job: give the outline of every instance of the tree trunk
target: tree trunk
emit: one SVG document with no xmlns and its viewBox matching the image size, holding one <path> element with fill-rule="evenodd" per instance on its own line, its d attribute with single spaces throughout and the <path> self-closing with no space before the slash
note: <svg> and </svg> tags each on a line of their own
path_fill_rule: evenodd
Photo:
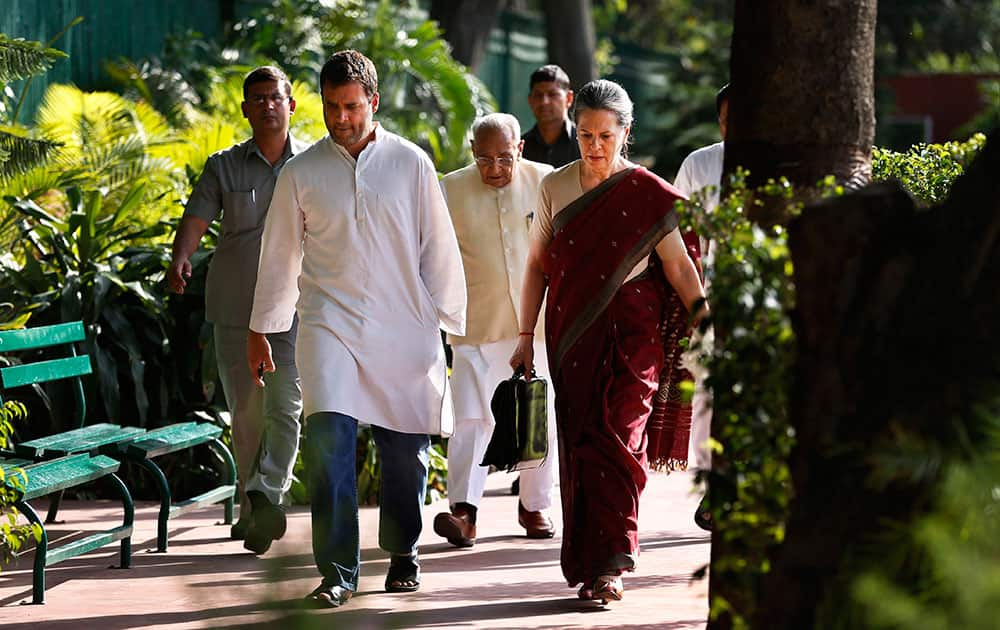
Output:
<svg viewBox="0 0 1000 630">
<path fill-rule="evenodd" d="M 895 446 L 903 433 L 918 436 L 938 453 L 938 465 L 987 442 L 974 418 L 997 390 L 996 358 L 1000 348 L 995 326 L 1000 317 L 1000 193 L 1000 133 L 995 131 L 981 154 L 955 186 L 945 205 L 917 212 L 908 196 L 893 185 L 880 185 L 809 208 L 790 225 L 790 248 L 794 264 L 797 303 L 798 381 L 794 386 L 790 413 L 798 442 L 789 463 L 795 490 L 783 543 L 766 578 L 755 627 L 772 630 L 826 627 L 827 613 L 841 619 L 850 606 L 852 578 L 884 561 L 877 543 L 890 523 L 905 528 L 933 505 L 934 461 L 923 462 L 932 470 L 918 481 L 901 476 L 884 484 L 874 483 L 877 455 Z M 848 627 L 864 627 L 864 619 L 847 619 Z"/>
<path fill-rule="evenodd" d="M 741 165 L 751 172 L 751 184 L 763 183 L 767 178 L 784 176 L 795 185 L 811 186 L 827 175 L 834 174 L 840 183 L 859 188 L 870 180 L 871 149 L 875 130 L 874 77 L 874 50 L 877 0 L 792 0 L 784 2 L 735 1 L 731 64 L 731 86 L 725 161 L 726 173 Z"/>
<path fill-rule="evenodd" d="M 590 0 L 547 0 L 542 3 L 544 14 L 549 62 L 560 66 L 567 72 L 574 90 L 598 77 L 594 58 L 596 41 Z"/>
<path fill-rule="evenodd" d="M 731 73 L 724 173 L 731 173 L 739 166 L 750 170 L 749 186 L 756 187 L 773 178 L 786 177 L 806 197 L 818 181 L 831 174 L 841 183 L 855 189 L 869 182 L 871 171 L 871 148 L 874 138 L 874 59 L 876 0 L 790 0 L 783 2 L 735 1 L 731 62 Z M 728 601 L 735 610 L 744 613 L 760 607 L 760 593 L 741 584 L 724 566 L 739 556 L 738 541 L 726 541 L 725 522 L 720 522 L 712 536 L 710 595 Z M 751 218 L 767 223 L 783 220 L 782 209 L 766 205 Z M 723 480 L 732 471 L 724 453 L 712 456 L 717 479 Z M 713 630 L 731 629 L 734 618 L 722 610 L 708 625 Z M 798 610 L 817 605 L 815 600 L 788 603 L 790 609 Z M 719 344 L 725 345 L 725 331 L 716 330 Z M 725 412 L 713 414 L 714 422 L 721 422 Z M 720 435 L 721 426 L 713 426 L 712 435 Z M 754 625 L 763 628 L 794 627 Z M 822 508 L 815 516 L 827 514 Z"/>
<path fill-rule="evenodd" d="M 437 21 L 443 31 L 444 37 L 452 47 L 452 54 L 455 59 L 469 67 L 472 72 L 476 71 L 484 56 L 491 32 L 505 0 L 431 0 L 429 15 L 431 19 Z"/>
</svg>

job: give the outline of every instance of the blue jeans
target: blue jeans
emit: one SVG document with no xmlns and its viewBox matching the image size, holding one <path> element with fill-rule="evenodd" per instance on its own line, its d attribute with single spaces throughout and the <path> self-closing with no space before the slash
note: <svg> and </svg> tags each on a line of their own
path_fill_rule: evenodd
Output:
<svg viewBox="0 0 1000 630">
<path fill-rule="evenodd" d="M 360 548 L 356 469 L 356 450 L 358 422 L 355 418 L 336 412 L 318 412 L 307 418 L 304 453 L 311 499 L 312 539 L 314 557 L 325 587 L 339 586 L 353 591 L 357 591 L 360 565 Z M 428 473 L 430 440 L 427 434 L 408 434 L 371 426 L 381 468 L 379 546 L 390 553 L 403 555 L 415 552 L 422 525 L 422 513 Z"/>
</svg>

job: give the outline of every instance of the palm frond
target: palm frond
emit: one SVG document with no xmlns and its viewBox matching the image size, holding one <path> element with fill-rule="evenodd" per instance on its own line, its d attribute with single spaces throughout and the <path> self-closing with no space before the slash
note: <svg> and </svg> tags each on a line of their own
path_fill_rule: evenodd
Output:
<svg viewBox="0 0 1000 630">
<path fill-rule="evenodd" d="M 0 83 L 6 83 L 26 78 L 46 71 L 58 60 L 67 56 L 64 52 L 51 48 L 47 48 L 38 42 L 21 39 L 12 39 L 0 33 Z"/>
<path fill-rule="evenodd" d="M 226 148 L 247 137 L 246 128 L 227 118 L 200 114 L 191 126 L 181 132 L 181 141 L 171 156 L 177 164 L 186 166 L 191 173 L 200 173 L 210 155 Z"/>
<path fill-rule="evenodd" d="M 0 129 L 0 182 L 5 182 L 15 175 L 24 173 L 48 160 L 60 144 L 45 139 L 31 138 L 23 130 L 3 125 Z"/>
</svg>

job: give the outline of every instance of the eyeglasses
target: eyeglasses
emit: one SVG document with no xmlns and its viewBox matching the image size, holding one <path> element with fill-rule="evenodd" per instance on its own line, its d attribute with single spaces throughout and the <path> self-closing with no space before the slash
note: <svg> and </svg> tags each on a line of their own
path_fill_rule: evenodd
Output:
<svg viewBox="0 0 1000 630">
<path fill-rule="evenodd" d="M 279 106 L 291 98 L 278 92 L 276 92 L 269 95 L 257 94 L 250 95 L 245 99 L 251 104 L 260 106 L 269 101 L 276 106 Z"/>
<path fill-rule="evenodd" d="M 475 163 L 480 167 L 486 168 L 491 166 L 495 163 L 501 167 L 511 167 L 515 161 L 515 157 L 508 155 L 503 155 L 495 158 L 483 156 L 477 157 L 475 159 Z"/>
</svg>

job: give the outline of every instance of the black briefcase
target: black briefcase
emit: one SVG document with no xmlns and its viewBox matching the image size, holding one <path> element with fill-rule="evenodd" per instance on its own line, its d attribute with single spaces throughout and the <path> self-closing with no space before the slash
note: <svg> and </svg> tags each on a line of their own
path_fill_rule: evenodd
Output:
<svg viewBox="0 0 1000 630">
<path fill-rule="evenodd" d="M 547 382 L 532 371 L 532 380 L 525 381 L 523 368 L 519 368 L 510 379 L 502 381 L 497 387 L 491 400 L 491 409 L 495 422 L 493 433 L 481 465 L 511 471 L 535 468 L 542 464 L 548 452 Z"/>
</svg>

